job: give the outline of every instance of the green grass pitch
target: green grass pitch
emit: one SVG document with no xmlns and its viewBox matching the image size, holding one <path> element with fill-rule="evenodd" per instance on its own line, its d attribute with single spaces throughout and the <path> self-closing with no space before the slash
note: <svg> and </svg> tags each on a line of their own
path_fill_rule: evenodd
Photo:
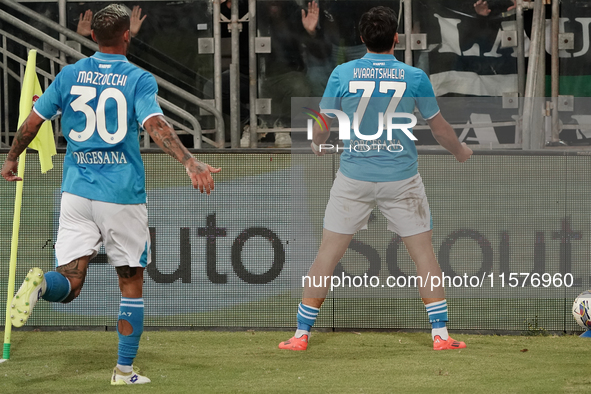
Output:
<svg viewBox="0 0 591 394">
<path fill-rule="evenodd" d="M 467 343 L 468 349 L 436 352 L 431 349 L 430 335 L 426 333 L 384 333 L 362 332 L 313 333 L 307 352 L 279 351 L 277 343 L 288 338 L 292 332 L 241 331 L 237 332 L 188 331 L 146 331 L 143 336 L 136 364 L 153 382 L 148 385 L 119 389 L 127 392 L 186 393 L 415 393 L 437 392 L 442 393 L 525 393 L 588 392 L 591 380 L 586 372 L 588 340 L 574 336 L 509 336 L 453 335 Z M 111 393 L 117 389 L 110 386 L 110 374 L 116 360 L 117 334 L 112 332 L 79 331 L 71 332 L 43 332 L 19 331 L 13 333 L 11 360 L 0 364 L 0 393 L 42 392 L 47 393 Z"/>
</svg>

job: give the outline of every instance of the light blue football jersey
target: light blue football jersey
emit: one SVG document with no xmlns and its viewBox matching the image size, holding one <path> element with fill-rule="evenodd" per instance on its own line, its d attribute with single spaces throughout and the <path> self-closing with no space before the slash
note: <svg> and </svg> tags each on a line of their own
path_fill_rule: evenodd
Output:
<svg viewBox="0 0 591 394">
<path fill-rule="evenodd" d="M 62 131 L 68 143 L 63 166 L 62 192 L 66 192 L 93 200 L 122 204 L 140 204 L 146 202 L 144 167 L 139 148 L 139 130 L 138 123 L 142 125 L 151 116 L 163 114 L 156 100 L 158 88 L 154 77 L 149 73 L 129 63 L 125 56 L 98 52 L 92 56 L 65 67 L 35 104 L 34 109 L 43 119 L 51 119 L 61 114 Z"/>
<path fill-rule="evenodd" d="M 393 55 L 369 53 L 362 58 L 343 64 L 335 68 L 331 75 L 320 104 L 321 110 L 330 114 L 330 109 L 341 110 L 348 115 L 351 125 L 350 140 L 344 140 L 345 148 L 340 158 L 340 171 L 346 176 L 353 179 L 372 182 L 383 182 L 403 180 L 418 174 L 417 152 L 414 141 L 400 129 L 392 130 L 391 140 L 387 138 L 387 113 L 400 113 L 413 114 L 416 106 L 424 119 L 430 119 L 440 112 L 430 81 L 422 70 L 397 61 Z M 359 121 L 358 132 L 366 138 L 373 138 L 368 141 L 357 136 L 354 130 L 354 115 L 357 111 Z M 410 124 L 411 118 L 395 117 L 391 124 Z M 380 113 L 384 114 L 383 131 L 379 135 L 380 123 Z M 409 135 L 413 130 L 408 128 Z"/>
</svg>

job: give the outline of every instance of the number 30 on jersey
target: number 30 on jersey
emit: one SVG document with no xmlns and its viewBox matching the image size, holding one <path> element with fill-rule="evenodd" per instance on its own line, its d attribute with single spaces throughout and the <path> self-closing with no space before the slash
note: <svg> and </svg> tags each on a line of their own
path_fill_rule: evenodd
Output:
<svg viewBox="0 0 591 394">
<path fill-rule="evenodd" d="M 71 86 L 70 94 L 78 96 L 70 105 L 74 111 L 83 113 L 86 117 L 86 124 L 84 129 L 79 132 L 71 129 L 68 135 L 71 140 L 78 142 L 82 142 L 88 140 L 94 133 L 96 128 L 102 140 L 109 144 L 116 144 L 123 140 L 127 133 L 127 100 L 121 91 L 115 88 L 106 88 L 100 95 L 96 107 L 96 111 L 87 103 L 96 97 L 96 88 L 87 86 Z M 117 130 L 113 133 L 108 132 L 106 125 L 106 119 L 105 108 L 106 104 L 109 99 L 115 100 L 117 111 Z"/>
</svg>

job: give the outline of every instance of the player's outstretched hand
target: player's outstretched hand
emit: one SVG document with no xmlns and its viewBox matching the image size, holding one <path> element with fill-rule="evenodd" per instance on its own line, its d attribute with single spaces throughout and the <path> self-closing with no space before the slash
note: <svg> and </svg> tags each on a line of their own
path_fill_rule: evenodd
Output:
<svg viewBox="0 0 591 394">
<path fill-rule="evenodd" d="M 211 174 L 220 172 L 222 168 L 215 168 L 205 163 L 199 161 L 194 159 L 187 163 L 185 167 L 188 174 L 191 180 L 192 184 L 195 189 L 199 189 L 201 193 L 205 192 L 209 195 L 214 189 L 214 182 L 213 178 Z"/>
<path fill-rule="evenodd" d="M 91 10 L 89 8 L 84 14 L 80 13 L 79 21 L 77 27 L 77 33 L 83 36 L 87 37 L 91 35 L 91 23 L 93 14 Z"/>
<path fill-rule="evenodd" d="M 459 153 L 455 155 L 456 160 L 461 163 L 462 163 L 466 161 L 470 158 L 473 153 L 472 149 L 469 148 L 466 143 L 461 143 L 461 148 L 462 148 Z"/>
<path fill-rule="evenodd" d="M 1 170 L 1 174 L 4 179 L 8 181 L 22 181 L 22 178 L 21 178 L 17 176 L 18 166 L 18 162 L 16 161 L 6 160 L 3 165 Z"/>
</svg>

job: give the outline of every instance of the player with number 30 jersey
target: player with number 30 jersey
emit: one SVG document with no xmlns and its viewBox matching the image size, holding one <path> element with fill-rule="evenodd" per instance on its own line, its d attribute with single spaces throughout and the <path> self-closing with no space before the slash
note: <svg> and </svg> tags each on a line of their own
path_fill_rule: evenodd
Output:
<svg viewBox="0 0 591 394">
<path fill-rule="evenodd" d="M 35 104 L 34 109 L 19 128 L 0 173 L 8 181 L 23 181 L 16 174 L 19 156 L 34 139 L 44 121 L 62 115 L 62 132 L 68 142 L 63 168 L 62 192 L 58 233 L 55 245 L 57 270 L 44 273 L 40 268 L 32 268 L 11 302 L 11 323 L 19 328 L 26 323 L 39 298 L 49 302 L 69 303 L 81 294 L 90 261 L 104 247 L 109 262 L 117 272 L 121 298 L 117 322 L 118 346 L 117 362 L 111 377 L 111 385 L 148 384 L 150 379 L 139 374 L 133 365 L 138 349 L 144 321 L 143 274 L 151 258 L 143 162 L 140 153 L 138 123 L 142 126 L 156 143 L 168 154 L 183 164 L 194 188 L 209 194 L 214 187 L 212 174 L 221 171 L 197 160 L 181 143 L 156 101 L 157 85 L 153 76 L 128 62 L 126 56 L 131 40 L 129 12 L 123 5 L 111 4 L 94 14 L 91 23 L 91 34 L 100 50 L 91 57 L 65 67 Z"/>
<path fill-rule="evenodd" d="M 153 76 L 128 62 L 125 56 L 117 54 L 98 53 L 64 68 L 34 106 L 35 112 L 46 120 L 62 113 L 62 131 L 68 142 L 64 165 L 62 191 L 90 199 L 119 204 L 140 204 L 146 202 L 144 168 L 139 149 L 138 123 L 142 125 L 152 116 L 163 115 L 156 98 L 158 88 Z"/>
</svg>

